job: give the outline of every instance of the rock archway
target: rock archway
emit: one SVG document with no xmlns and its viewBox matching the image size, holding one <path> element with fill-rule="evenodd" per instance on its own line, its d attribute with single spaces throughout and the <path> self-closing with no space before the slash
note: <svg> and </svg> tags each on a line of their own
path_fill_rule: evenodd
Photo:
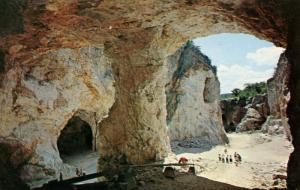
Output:
<svg viewBox="0 0 300 190">
<path fill-rule="evenodd" d="M 4 24 L 0 24 L 2 29 L 0 47 L 5 54 L 5 69 L 0 74 L 2 81 L 0 94 L 1 106 L 1 125 L 6 127 L 0 129 L 1 137 L 11 137 L 19 141 L 24 140 L 26 144 L 32 144 L 34 156 L 23 169 L 24 173 L 31 171 L 33 164 L 41 174 L 41 167 L 50 168 L 57 172 L 58 168 L 53 166 L 51 160 L 42 159 L 49 154 L 57 156 L 54 139 L 58 137 L 58 132 L 76 111 L 82 109 L 97 113 L 97 122 L 103 120 L 111 106 L 110 115 L 101 124 L 100 141 L 98 145 L 101 157 L 117 158 L 121 155 L 126 156 L 129 162 L 140 163 L 162 159 L 168 150 L 168 144 L 166 126 L 166 105 L 164 76 L 166 76 L 166 57 L 174 52 L 189 39 L 224 32 L 245 32 L 273 42 L 278 46 L 287 47 L 287 22 L 283 13 L 290 2 L 297 12 L 297 0 L 283 2 L 279 0 L 271 1 L 244 0 L 240 1 L 214 0 L 187 0 L 167 1 L 153 0 L 146 1 L 128 0 L 103 0 L 63 1 L 59 0 L 47 1 L 28 1 L 27 7 L 22 1 L 13 0 L 3 6 L 10 6 L 6 15 L 17 13 L 8 27 Z M 299 62 L 297 53 L 299 28 L 295 23 L 299 20 L 291 20 L 288 48 L 290 61 L 292 65 L 291 99 L 289 109 L 290 123 L 294 139 L 299 139 L 298 119 L 294 116 L 298 109 L 298 98 Z M 299 140 L 294 140 L 295 153 L 292 154 L 289 170 L 289 182 L 291 187 L 299 186 L 299 162 L 297 158 L 300 145 Z M 42 131 L 47 131 L 49 138 L 43 139 L 38 138 Z M 105 163 L 105 159 L 100 159 L 100 169 Z M 54 93 L 44 94 L 47 90 Z M 34 176 L 28 180 L 35 180 Z"/>
<path fill-rule="evenodd" d="M 234 1 L 230 2 L 218 1 L 211 2 L 203 1 L 180 1 L 172 3 L 155 1 L 135 4 L 137 10 L 143 10 L 144 14 L 136 10 L 125 20 L 134 20 L 129 23 L 125 21 L 120 23 L 111 23 L 111 31 L 118 33 L 117 38 L 106 44 L 106 53 L 113 61 L 113 69 L 116 76 L 116 88 L 118 96 L 110 117 L 102 123 L 103 131 L 99 147 L 102 155 L 113 155 L 125 154 L 131 162 L 139 163 L 163 158 L 168 149 L 168 141 L 166 137 L 166 127 L 165 119 L 166 115 L 164 87 L 166 72 L 166 58 L 184 44 L 188 39 L 226 32 L 241 32 L 250 33 L 260 38 L 267 39 L 279 46 L 286 47 L 286 28 L 279 4 L 273 3 L 267 4 L 256 1 Z M 112 5 L 104 0 L 95 10 L 103 10 L 105 6 Z M 121 2 L 116 6 L 125 11 L 127 6 Z M 112 131 L 118 131 L 117 135 Z M 109 149 L 113 144 L 114 148 Z"/>
<path fill-rule="evenodd" d="M 64 155 L 70 155 L 78 153 L 83 152 L 89 151 L 93 149 L 93 136 L 94 136 L 91 128 L 88 123 L 82 120 L 81 118 L 77 117 L 72 117 L 68 122 L 68 123 L 65 127 L 61 132 L 60 136 L 59 136 L 57 144 L 60 155 L 63 158 Z"/>
</svg>

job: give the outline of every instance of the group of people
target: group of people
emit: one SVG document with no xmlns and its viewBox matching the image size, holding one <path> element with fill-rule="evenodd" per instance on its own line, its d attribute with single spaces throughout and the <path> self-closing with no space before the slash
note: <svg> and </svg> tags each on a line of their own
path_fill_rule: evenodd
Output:
<svg viewBox="0 0 300 190">
<path fill-rule="evenodd" d="M 77 177 L 84 176 L 87 174 L 84 172 L 83 172 L 82 168 L 78 169 L 77 167 L 75 170 L 75 172 Z M 63 176 L 62 172 L 60 172 L 59 177 L 59 181 L 63 181 Z"/>
<path fill-rule="evenodd" d="M 82 168 L 79 170 L 77 167 L 75 173 L 76 171 L 76 176 L 78 177 L 87 175 L 83 172 Z"/>
<path fill-rule="evenodd" d="M 219 162 L 226 163 L 232 163 L 234 162 L 237 167 L 238 165 L 238 164 L 242 162 L 242 158 L 241 155 L 236 152 L 234 154 L 234 161 L 231 154 L 230 156 L 227 151 L 227 149 L 225 149 L 224 152 L 225 153 L 221 155 L 220 153 L 218 156 Z"/>
</svg>

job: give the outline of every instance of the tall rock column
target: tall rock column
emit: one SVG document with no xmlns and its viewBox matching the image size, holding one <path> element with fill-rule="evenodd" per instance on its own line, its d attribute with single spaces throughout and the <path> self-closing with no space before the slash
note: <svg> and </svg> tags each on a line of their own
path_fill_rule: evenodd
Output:
<svg viewBox="0 0 300 190">
<path fill-rule="evenodd" d="M 168 82 L 166 86 L 167 104 L 167 117 L 168 129 L 171 140 L 181 140 L 189 138 L 196 137 L 205 142 L 213 145 L 223 143 L 227 143 L 228 141 L 222 122 L 222 115 L 219 103 L 220 88 L 220 84 L 216 75 L 214 68 L 211 64 L 209 58 L 201 53 L 200 50 L 189 41 L 185 46 L 181 48 L 173 55 L 168 58 L 167 64 L 169 69 L 168 72 Z"/>
<path fill-rule="evenodd" d="M 162 30 L 159 26 L 158 28 L 140 29 L 136 31 L 126 33 L 122 33 L 122 40 L 110 44 L 106 44 L 107 49 L 107 53 L 113 60 L 112 66 L 116 82 L 116 101 L 108 118 L 101 123 L 99 141 L 100 139 L 99 148 L 100 155 L 99 164 L 99 170 L 109 161 L 114 160 L 118 162 L 119 157 L 126 158 L 127 161 L 133 163 L 140 163 L 158 160 L 162 159 L 166 154 L 169 146 L 169 142 L 167 137 L 166 110 L 165 84 L 166 68 L 164 64 L 165 56 L 164 47 L 165 43 Z"/>
</svg>

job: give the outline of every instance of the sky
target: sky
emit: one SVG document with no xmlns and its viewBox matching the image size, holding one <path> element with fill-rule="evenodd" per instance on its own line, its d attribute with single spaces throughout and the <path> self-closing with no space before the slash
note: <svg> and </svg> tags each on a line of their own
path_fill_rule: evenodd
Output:
<svg viewBox="0 0 300 190">
<path fill-rule="evenodd" d="M 284 50 L 283 48 L 277 47 L 272 43 L 267 41 L 258 39 L 254 36 L 246 34 L 233 34 L 223 33 L 225 34 L 212 35 L 207 37 L 194 39 L 194 44 L 200 47 L 200 50 L 211 59 L 213 65 L 217 65 L 217 73 L 221 86 L 221 94 L 226 93 L 230 93 L 232 89 L 237 88 L 243 89 L 245 83 L 252 83 L 264 81 L 272 77 L 280 55 Z"/>
</svg>

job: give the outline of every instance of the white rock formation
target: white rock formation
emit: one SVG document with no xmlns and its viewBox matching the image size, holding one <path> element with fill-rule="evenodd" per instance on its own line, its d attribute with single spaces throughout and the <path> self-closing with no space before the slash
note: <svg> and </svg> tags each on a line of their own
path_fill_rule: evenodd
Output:
<svg viewBox="0 0 300 190">
<path fill-rule="evenodd" d="M 52 50 L 42 54 L 35 52 L 32 57 L 9 70 L 2 83 L 2 89 L 0 92 L 0 141 L 11 142 L 9 146 L 13 147 L 17 144 L 24 144 L 24 149 L 20 148 L 21 152 L 11 155 L 11 161 L 15 160 L 16 155 L 21 159 L 14 167 L 19 167 L 26 160 L 26 164 L 22 166 L 21 172 L 21 176 L 25 181 L 30 182 L 52 178 L 56 178 L 61 170 L 65 177 L 69 171 L 64 169 L 70 168 L 62 163 L 57 147 L 57 140 L 61 131 L 65 126 L 71 117 L 77 115 L 90 115 L 95 121 L 99 121 L 108 114 L 110 109 L 114 102 L 114 97 L 115 91 L 113 86 L 114 80 L 112 73 L 110 61 L 104 56 L 102 47 L 95 47 L 89 46 L 78 50 L 64 48 L 56 50 Z M 96 128 L 96 124 L 90 124 L 95 134 Z M 86 121 L 91 123 L 91 120 Z"/>
<path fill-rule="evenodd" d="M 220 85 L 218 79 L 214 73 L 207 57 L 199 52 L 199 50 L 192 45 L 187 44 L 187 45 L 180 49 L 173 55 L 169 57 L 168 61 L 169 71 L 168 78 L 170 80 L 166 87 L 167 101 L 167 118 L 169 133 L 171 140 L 181 140 L 194 137 L 197 137 L 202 140 L 211 144 L 216 144 L 228 142 L 227 138 L 222 125 L 221 110 L 219 104 Z"/>
</svg>

